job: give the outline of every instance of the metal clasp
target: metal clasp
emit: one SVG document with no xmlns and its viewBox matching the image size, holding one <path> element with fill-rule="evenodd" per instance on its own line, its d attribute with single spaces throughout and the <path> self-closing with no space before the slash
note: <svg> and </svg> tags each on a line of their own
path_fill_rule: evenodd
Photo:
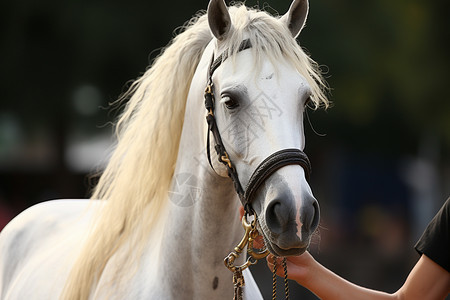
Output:
<svg viewBox="0 0 450 300">
<path fill-rule="evenodd" d="M 270 252 L 266 248 L 260 252 L 256 251 L 253 247 L 253 243 L 256 238 L 259 234 L 256 228 L 256 218 L 249 223 L 245 215 L 242 219 L 242 224 L 244 228 L 244 236 L 238 244 L 234 249 L 224 260 L 224 264 L 230 271 L 234 272 L 241 272 L 250 266 L 256 264 L 258 260 L 263 258 L 267 256 Z M 235 260 L 239 257 L 244 250 L 247 245 L 247 254 L 249 255 L 245 263 L 239 266 L 234 265 Z"/>
</svg>

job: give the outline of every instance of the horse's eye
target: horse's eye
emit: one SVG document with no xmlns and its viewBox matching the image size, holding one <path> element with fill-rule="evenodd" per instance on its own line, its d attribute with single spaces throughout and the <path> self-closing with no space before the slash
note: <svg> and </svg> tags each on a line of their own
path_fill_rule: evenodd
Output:
<svg viewBox="0 0 450 300">
<path fill-rule="evenodd" d="M 225 96 L 223 99 L 224 103 L 228 110 L 229 109 L 234 109 L 238 107 L 239 107 L 239 103 L 235 100 L 232 98 L 228 96 Z"/>
</svg>

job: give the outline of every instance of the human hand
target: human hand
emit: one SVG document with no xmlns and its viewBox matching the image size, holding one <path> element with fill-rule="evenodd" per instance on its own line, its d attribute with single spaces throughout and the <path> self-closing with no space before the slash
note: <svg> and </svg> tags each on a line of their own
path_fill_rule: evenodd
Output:
<svg viewBox="0 0 450 300">
<path fill-rule="evenodd" d="M 316 262 L 309 252 L 306 252 L 299 256 L 292 256 L 286 257 L 287 270 L 288 278 L 294 280 L 301 285 L 305 285 L 306 282 L 311 275 L 311 266 Z M 279 267 L 282 266 L 283 257 L 276 257 L 270 253 L 267 258 L 267 264 L 270 270 L 273 272 L 275 261 L 277 265 L 277 270 L 276 275 L 283 277 L 284 275 L 284 269 Z"/>
</svg>

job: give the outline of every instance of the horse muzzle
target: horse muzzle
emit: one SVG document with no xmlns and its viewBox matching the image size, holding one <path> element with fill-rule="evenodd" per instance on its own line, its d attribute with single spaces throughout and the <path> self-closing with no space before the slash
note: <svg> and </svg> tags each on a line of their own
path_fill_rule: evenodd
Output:
<svg viewBox="0 0 450 300">
<path fill-rule="evenodd" d="M 284 190 L 279 190 L 276 196 L 272 198 L 259 218 L 260 229 L 265 241 L 266 246 L 272 254 L 279 256 L 284 256 L 299 255 L 305 252 L 310 243 L 311 237 L 317 228 L 320 217 L 320 209 L 317 201 L 313 196 L 305 192 L 300 201 Z"/>
</svg>

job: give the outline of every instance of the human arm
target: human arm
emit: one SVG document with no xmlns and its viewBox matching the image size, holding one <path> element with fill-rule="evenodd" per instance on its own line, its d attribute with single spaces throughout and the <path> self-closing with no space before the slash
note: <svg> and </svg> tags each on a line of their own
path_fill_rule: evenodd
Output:
<svg viewBox="0 0 450 300">
<path fill-rule="evenodd" d="M 328 269 L 315 260 L 308 252 L 299 256 L 291 257 L 287 257 L 288 278 L 294 280 L 298 283 L 307 288 L 321 299 L 325 300 L 329 299 L 336 300 L 347 300 L 370 299 L 377 300 L 400 299 L 394 295 L 365 288 L 352 283 L 339 276 Z M 274 257 L 270 255 L 267 260 L 269 268 L 273 270 Z M 278 268 L 277 273 L 279 276 L 283 276 L 281 268 Z M 278 257 L 277 265 L 280 265 L 281 261 Z"/>
<path fill-rule="evenodd" d="M 423 254 L 410 273 L 404 284 L 396 293 L 398 299 L 414 300 L 431 299 L 443 299 L 450 293 L 450 273 L 425 255 Z"/>
<path fill-rule="evenodd" d="M 450 276 L 448 272 L 423 254 L 411 272 L 403 286 L 396 293 L 391 294 L 362 287 L 348 281 L 334 273 L 319 263 L 306 251 L 303 255 L 294 257 L 287 257 L 288 277 L 307 288 L 319 297 L 324 300 L 330 299 L 334 300 L 347 299 L 352 299 L 356 300 L 361 299 L 382 300 L 386 299 L 427 300 L 443 299 L 449 293 L 450 285 Z M 274 256 L 269 256 L 267 260 L 269 268 L 273 270 Z M 283 276 L 281 268 L 278 268 L 278 275 Z"/>
</svg>

